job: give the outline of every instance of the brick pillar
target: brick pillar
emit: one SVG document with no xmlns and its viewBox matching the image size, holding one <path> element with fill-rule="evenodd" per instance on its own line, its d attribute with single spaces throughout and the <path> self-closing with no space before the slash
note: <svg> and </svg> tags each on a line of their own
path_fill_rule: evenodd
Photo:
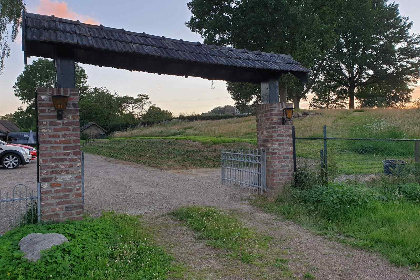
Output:
<svg viewBox="0 0 420 280">
<path fill-rule="evenodd" d="M 80 137 L 79 110 L 78 104 L 79 98 L 79 94 L 77 89 L 66 89 L 38 88 L 37 93 L 38 119 L 39 145 L 39 176 L 41 184 L 41 208 L 43 221 L 54 221 L 77 220 L 82 218 L 83 210 L 81 187 L 81 160 Z M 67 108 L 64 112 L 64 116 L 63 120 L 57 120 L 57 111 L 53 108 L 52 95 L 62 95 L 69 96 Z"/>
<path fill-rule="evenodd" d="M 287 121 L 285 125 L 282 125 L 283 110 L 285 107 L 292 107 L 293 104 L 281 103 L 260 104 L 257 110 L 257 139 L 259 148 L 265 148 L 267 161 L 267 181 L 266 179 L 269 196 L 275 197 L 277 194 L 281 193 L 284 187 L 293 184 L 294 174 L 293 145 L 292 131 L 293 121 Z"/>
</svg>

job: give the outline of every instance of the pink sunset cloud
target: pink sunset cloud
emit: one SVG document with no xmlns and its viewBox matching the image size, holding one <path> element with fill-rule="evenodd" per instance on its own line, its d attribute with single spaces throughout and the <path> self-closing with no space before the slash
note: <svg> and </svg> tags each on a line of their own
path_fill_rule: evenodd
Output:
<svg viewBox="0 0 420 280">
<path fill-rule="evenodd" d="M 65 1 L 44 0 L 40 0 L 40 3 L 36 10 L 37 13 L 47 15 L 53 15 L 58 17 L 65 18 L 73 20 L 79 20 L 82 22 L 89 24 L 99 25 L 99 22 L 91 17 L 84 15 L 79 14 L 75 12 L 70 9 Z"/>
</svg>

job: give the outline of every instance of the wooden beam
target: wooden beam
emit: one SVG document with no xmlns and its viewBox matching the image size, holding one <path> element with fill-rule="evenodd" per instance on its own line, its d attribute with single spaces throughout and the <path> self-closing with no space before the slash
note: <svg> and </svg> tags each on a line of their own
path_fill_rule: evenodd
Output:
<svg viewBox="0 0 420 280">
<path fill-rule="evenodd" d="M 56 74 L 56 88 L 75 88 L 75 63 L 74 59 L 62 58 L 57 58 L 56 60 L 55 58 Z"/>
<path fill-rule="evenodd" d="M 272 79 L 267 82 L 262 82 L 261 85 L 261 101 L 263 104 L 270 103 L 278 103 L 279 101 L 279 83 L 277 79 Z"/>
<path fill-rule="evenodd" d="M 287 101 L 287 85 L 283 83 L 280 86 L 279 90 L 280 96 L 280 103 L 286 103 Z"/>
</svg>

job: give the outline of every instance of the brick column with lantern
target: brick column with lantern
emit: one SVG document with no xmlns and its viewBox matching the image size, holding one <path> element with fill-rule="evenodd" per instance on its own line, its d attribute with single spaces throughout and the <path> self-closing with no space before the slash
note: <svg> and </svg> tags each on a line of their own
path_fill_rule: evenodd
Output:
<svg viewBox="0 0 420 280">
<path fill-rule="evenodd" d="M 83 213 L 82 192 L 81 187 L 82 183 L 81 168 L 80 131 L 78 102 L 79 100 L 79 94 L 77 89 L 62 88 L 58 89 L 50 88 L 38 88 L 37 93 L 38 123 L 39 159 L 39 181 L 41 184 L 41 212 L 43 221 L 60 221 L 81 219 Z"/>
<path fill-rule="evenodd" d="M 258 148 L 264 148 L 266 151 L 266 181 L 269 195 L 273 197 L 282 192 L 285 186 L 293 184 L 294 176 L 293 140 L 293 122 L 292 117 L 293 109 L 293 104 L 287 103 L 269 103 L 260 105 L 257 109 L 257 134 Z"/>
</svg>

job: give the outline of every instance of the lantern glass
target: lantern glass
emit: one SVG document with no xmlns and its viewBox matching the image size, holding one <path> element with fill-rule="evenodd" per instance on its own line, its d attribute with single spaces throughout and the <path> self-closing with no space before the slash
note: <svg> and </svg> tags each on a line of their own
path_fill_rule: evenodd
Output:
<svg viewBox="0 0 420 280">
<path fill-rule="evenodd" d="M 293 115 L 293 108 L 285 108 L 284 110 L 284 114 L 287 119 L 292 119 Z"/>
<path fill-rule="evenodd" d="M 53 95 L 55 96 L 52 96 L 53 104 L 55 109 L 58 110 L 65 110 L 67 106 L 68 100 L 68 96 L 57 95 Z"/>
</svg>

